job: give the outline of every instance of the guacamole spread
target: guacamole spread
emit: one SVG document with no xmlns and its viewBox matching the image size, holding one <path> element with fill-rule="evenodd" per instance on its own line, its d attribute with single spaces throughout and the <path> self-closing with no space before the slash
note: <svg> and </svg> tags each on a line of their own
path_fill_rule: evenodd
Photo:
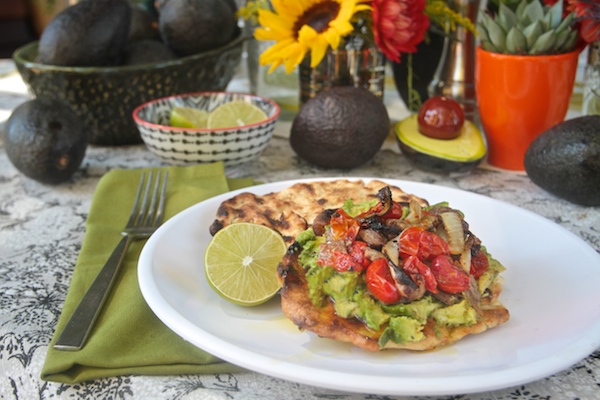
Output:
<svg viewBox="0 0 600 400">
<path fill-rule="evenodd" d="M 432 319 L 436 324 L 448 326 L 471 325 L 477 323 L 477 311 L 465 297 L 451 305 L 445 304 L 429 293 L 413 301 L 388 304 L 379 300 L 368 290 L 365 271 L 350 269 L 341 271 L 333 265 L 324 265 L 318 261 L 323 245 L 327 243 L 326 236 L 316 236 L 311 227 L 297 236 L 296 241 L 302 248 L 298 259 L 304 270 L 312 303 L 317 307 L 322 307 L 331 301 L 337 315 L 343 318 L 356 318 L 364 322 L 367 327 L 376 331 L 381 331 L 379 346 L 383 347 L 389 341 L 400 344 L 422 340 L 424 336 L 422 331 L 426 323 Z M 486 253 L 490 265 L 477 282 L 479 294 L 483 294 L 493 278 L 504 268 Z M 358 215 L 365 212 L 375 205 L 372 202 L 355 205 L 347 201 L 343 208 L 348 215 Z"/>
</svg>

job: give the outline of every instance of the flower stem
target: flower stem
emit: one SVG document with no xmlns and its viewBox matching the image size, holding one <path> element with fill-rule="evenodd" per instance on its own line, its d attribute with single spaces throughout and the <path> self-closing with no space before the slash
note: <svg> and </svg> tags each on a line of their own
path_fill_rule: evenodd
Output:
<svg viewBox="0 0 600 400">
<path fill-rule="evenodd" d="M 408 99 L 408 107 L 409 111 L 414 112 L 418 111 L 421 105 L 421 100 L 420 95 L 417 90 L 413 88 L 413 74 L 412 57 L 412 53 L 408 53 L 407 68 L 408 72 L 407 77 Z"/>
</svg>

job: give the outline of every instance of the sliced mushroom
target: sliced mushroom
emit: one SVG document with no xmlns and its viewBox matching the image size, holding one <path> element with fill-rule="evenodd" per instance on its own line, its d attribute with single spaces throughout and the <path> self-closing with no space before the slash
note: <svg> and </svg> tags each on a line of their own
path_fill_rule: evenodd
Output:
<svg viewBox="0 0 600 400">
<path fill-rule="evenodd" d="M 325 226 L 329 225 L 332 216 L 336 211 L 336 209 L 326 209 L 317 215 L 314 220 L 312 225 L 313 231 L 316 236 L 322 236 L 325 230 Z"/>
<path fill-rule="evenodd" d="M 416 282 L 412 280 L 401 267 L 399 256 L 398 244 L 399 236 L 389 241 L 383 246 L 382 251 L 388 260 L 389 268 L 397 288 L 401 296 L 400 303 L 407 303 L 421 298 L 425 293 L 425 284 L 424 279 L 419 275 Z"/>
<path fill-rule="evenodd" d="M 387 238 L 383 234 L 379 232 L 374 229 L 361 229 L 359 232 L 358 237 L 368 244 L 372 248 L 377 249 L 381 249 L 383 245 L 387 244 Z"/>
<path fill-rule="evenodd" d="M 400 303 L 409 303 L 423 297 L 426 292 L 424 278 L 417 274 L 417 282 L 414 281 L 399 267 L 390 262 L 389 264 L 391 273 L 401 296 Z"/>
</svg>

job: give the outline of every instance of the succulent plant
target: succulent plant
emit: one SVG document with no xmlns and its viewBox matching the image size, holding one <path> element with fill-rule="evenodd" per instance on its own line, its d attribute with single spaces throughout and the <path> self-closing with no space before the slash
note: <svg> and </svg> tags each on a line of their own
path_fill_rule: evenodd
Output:
<svg viewBox="0 0 600 400">
<path fill-rule="evenodd" d="M 492 16 L 487 13 L 483 13 L 477 27 L 483 49 L 492 52 L 507 54 L 528 55 L 557 54 L 569 52 L 574 49 L 579 34 L 573 26 L 577 19 L 574 13 L 567 14 L 563 19 L 563 0 L 559 1 L 552 6 L 545 6 L 538 0 L 522 0 L 514 11 L 509 7 L 501 2 L 496 15 Z"/>
</svg>

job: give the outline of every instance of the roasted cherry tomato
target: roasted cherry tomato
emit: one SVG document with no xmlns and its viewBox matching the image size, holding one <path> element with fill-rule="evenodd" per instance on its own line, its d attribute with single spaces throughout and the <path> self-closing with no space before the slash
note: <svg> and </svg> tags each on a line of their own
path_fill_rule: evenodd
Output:
<svg viewBox="0 0 600 400">
<path fill-rule="evenodd" d="M 351 244 L 349 249 L 349 253 L 353 260 L 362 266 L 361 271 L 368 266 L 370 262 L 365 256 L 365 250 L 368 246 L 367 243 L 360 241 L 356 241 Z"/>
<path fill-rule="evenodd" d="M 403 263 L 403 268 L 406 273 L 410 276 L 413 281 L 417 281 L 418 280 L 413 278 L 413 275 L 419 274 L 424 278 L 426 291 L 427 290 L 432 293 L 438 293 L 438 285 L 436 279 L 431 270 L 431 269 L 416 256 L 409 256 Z"/>
<path fill-rule="evenodd" d="M 404 213 L 403 206 L 396 202 L 392 202 L 392 207 L 381 217 L 384 219 L 400 219 L 403 215 Z"/>
<path fill-rule="evenodd" d="M 402 298 L 396 286 L 390 271 L 387 259 L 381 258 L 371 262 L 367 268 L 366 277 L 365 277 L 368 290 L 373 296 L 384 303 L 391 304 L 399 301 Z"/>
<path fill-rule="evenodd" d="M 475 278 L 479 278 L 489 267 L 489 261 L 484 251 L 479 251 L 474 255 L 472 255 L 471 259 L 470 274 L 474 276 Z"/>
<path fill-rule="evenodd" d="M 352 255 L 342 251 L 336 250 L 331 250 L 326 247 L 321 251 L 319 252 L 319 256 L 317 260 L 317 265 L 322 266 L 330 266 L 334 268 L 339 272 L 354 271 L 360 272 L 365 268 L 362 264 L 356 261 Z"/>
<path fill-rule="evenodd" d="M 439 289 L 452 294 L 463 292 L 469 288 L 470 284 L 470 277 L 462 270 L 457 268 L 454 264 L 451 257 L 446 255 L 439 255 L 432 260 L 430 268 L 437 282 Z"/>
<path fill-rule="evenodd" d="M 384 214 L 379 217 L 385 220 L 390 219 L 400 219 L 403 215 L 403 206 L 396 202 L 392 202 L 391 208 Z M 382 210 L 384 206 L 380 203 L 379 203 L 373 207 L 368 211 L 363 213 L 358 216 L 359 217 L 367 215 L 379 214 Z"/>
<path fill-rule="evenodd" d="M 330 222 L 330 228 L 334 239 L 339 240 L 347 240 L 354 241 L 360 229 L 360 225 L 358 221 L 350 216 L 342 209 L 338 209 L 332 216 Z"/>
<path fill-rule="evenodd" d="M 399 240 L 399 250 L 401 258 L 405 259 L 410 256 L 416 256 L 421 260 L 431 260 L 440 255 L 444 255 L 449 254 L 449 249 L 446 241 L 434 233 L 425 230 L 419 227 L 414 226 L 406 229 L 401 233 Z"/>
<path fill-rule="evenodd" d="M 459 136 L 465 119 L 462 107 L 453 99 L 442 96 L 434 96 L 425 101 L 419 110 L 417 119 L 419 131 L 424 135 L 436 139 L 453 139 Z"/>
</svg>

